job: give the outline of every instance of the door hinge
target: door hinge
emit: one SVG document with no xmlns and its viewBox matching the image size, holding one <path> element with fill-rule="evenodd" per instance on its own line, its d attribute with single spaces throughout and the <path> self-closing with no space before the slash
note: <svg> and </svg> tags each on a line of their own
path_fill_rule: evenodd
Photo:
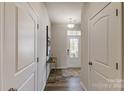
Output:
<svg viewBox="0 0 124 93">
<path fill-rule="evenodd" d="M 116 9 L 116 16 L 118 16 L 118 9 Z"/>
<path fill-rule="evenodd" d="M 17 89 L 13 88 L 11 88 L 7 91 L 17 91 Z"/>
<path fill-rule="evenodd" d="M 90 63 L 88 64 L 92 66 L 93 65 L 92 62 L 88 62 Z"/>
<path fill-rule="evenodd" d="M 39 24 L 37 24 L 37 29 L 39 29 Z"/>
<path fill-rule="evenodd" d="M 39 61 L 39 57 L 37 57 L 37 64 Z"/>
<path fill-rule="evenodd" d="M 118 63 L 116 63 L 116 70 L 118 70 Z"/>
</svg>

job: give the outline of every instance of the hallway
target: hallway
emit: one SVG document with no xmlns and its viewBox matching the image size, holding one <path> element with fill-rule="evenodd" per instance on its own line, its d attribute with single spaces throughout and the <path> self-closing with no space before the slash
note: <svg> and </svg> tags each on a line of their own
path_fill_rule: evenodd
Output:
<svg viewBox="0 0 124 93">
<path fill-rule="evenodd" d="M 83 91 L 83 90 L 80 85 L 80 79 L 79 75 L 80 73 L 80 69 L 79 68 L 76 68 L 72 69 L 56 69 L 58 70 L 54 69 L 52 70 L 48 79 L 46 86 L 45 91 Z"/>
<path fill-rule="evenodd" d="M 107 91 L 124 90 L 123 82 L 124 78 L 124 14 L 124 3 L 120 2 L 115 3 L 113 2 L 75 2 L 26 2 L 22 3 L 18 2 L 0 2 L 0 91 L 49 91 L 84 91 L 82 90 L 91 91 Z"/>
</svg>

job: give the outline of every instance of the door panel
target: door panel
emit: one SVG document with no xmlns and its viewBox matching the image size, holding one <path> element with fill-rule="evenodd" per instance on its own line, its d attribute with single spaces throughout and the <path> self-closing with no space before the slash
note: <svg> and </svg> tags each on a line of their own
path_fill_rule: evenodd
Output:
<svg viewBox="0 0 124 93">
<path fill-rule="evenodd" d="M 90 80 L 92 81 L 91 82 L 92 86 L 91 84 L 92 88 L 91 86 L 92 89 L 90 90 L 103 90 L 101 91 L 106 90 L 106 87 L 109 87 L 109 84 L 107 80 L 109 78 L 105 78 L 107 77 L 103 75 L 95 70 L 91 70 L 91 76 L 94 78 Z"/>
<path fill-rule="evenodd" d="M 23 9 L 17 8 L 18 16 L 18 24 L 17 22 L 18 26 L 17 25 L 18 29 L 18 32 L 17 30 L 18 35 L 17 39 L 18 37 L 18 62 L 17 60 L 18 68 L 17 66 L 18 70 L 21 69 L 26 68 L 24 67 L 28 66 L 34 62 L 34 42 L 35 38 L 34 37 L 35 30 L 34 26 L 35 28 L 35 23 L 31 16 L 27 13 L 26 12 L 28 11 L 23 11 Z"/>
<path fill-rule="evenodd" d="M 90 66 L 90 89 L 93 90 L 121 90 L 121 87 L 117 87 L 118 85 L 122 85 L 121 84 L 119 81 L 121 80 L 121 28 L 121 14 L 117 16 L 116 13 L 116 9 L 118 9 L 118 11 L 121 11 L 121 3 L 111 3 L 99 13 L 91 19 L 89 21 L 89 37 L 90 57 L 90 62 L 94 63 L 91 65 Z M 116 63 L 118 63 L 119 67 L 119 69 L 116 69 Z"/>
<path fill-rule="evenodd" d="M 35 79 L 35 74 L 34 73 L 23 83 L 25 84 L 22 84 L 18 90 L 18 91 L 23 90 L 24 91 L 28 90 L 33 91 L 35 90 L 35 86 L 34 88 L 35 82 L 34 83 Z"/>
<path fill-rule="evenodd" d="M 14 88 L 21 91 L 27 91 L 37 90 L 37 64 L 35 59 L 36 55 L 36 17 L 31 10 L 31 9 L 27 3 L 19 3 L 21 4 L 15 3 L 5 3 L 5 49 L 4 47 L 5 52 L 4 57 L 5 55 L 4 62 L 4 69 L 5 73 L 4 77 L 4 89 L 2 90 L 9 90 L 10 88 Z"/>
<path fill-rule="evenodd" d="M 109 28 L 108 20 L 109 22 L 108 17 L 110 16 L 103 16 L 105 17 L 101 17 L 97 20 L 94 21 L 96 21 L 93 25 L 94 31 L 93 29 L 93 34 L 91 31 L 92 35 L 91 39 L 92 37 L 91 41 L 92 40 L 91 42 L 93 43 L 91 44 L 92 46 L 91 45 L 92 49 L 92 52 L 90 53 L 94 53 L 92 55 L 94 59 L 92 60 L 96 60 L 95 61 L 103 64 L 106 65 L 108 64 L 107 61 L 108 63 L 107 58 L 107 53 L 108 55 L 107 51 L 108 53 L 107 49 L 108 43 L 107 42 L 108 36 L 107 38 L 107 33 L 109 29 L 108 26 Z"/>
</svg>

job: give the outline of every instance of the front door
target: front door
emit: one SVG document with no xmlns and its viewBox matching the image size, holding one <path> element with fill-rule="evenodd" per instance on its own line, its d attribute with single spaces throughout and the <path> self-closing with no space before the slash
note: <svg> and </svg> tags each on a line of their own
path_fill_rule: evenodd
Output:
<svg viewBox="0 0 124 93">
<path fill-rule="evenodd" d="M 89 87 L 90 85 L 90 90 L 121 90 L 121 69 L 121 48 L 121 38 L 122 40 L 121 34 L 122 36 L 121 27 L 121 3 L 111 3 L 107 6 L 100 12 L 89 20 L 89 38 L 90 58 L 89 65 L 90 69 L 89 73 L 90 71 L 89 78 L 90 76 L 89 82 L 90 80 Z"/>
<path fill-rule="evenodd" d="M 79 31 L 75 32 L 77 31 L 68 31 L 67 38 L 67 68 L 78 68 L 82 65 L 81 64 L 80 58 L 81 60 L 80 55 L 81 57 L 80 52 L 81 54 L 80 50 L 81 46 L 80 42 L 80 38 L 81 32 Z"/>
<path fill-rule="evenodd" d="M 29 5 L 29 3 L 5 3 L 5 29 L 4 46 L 4 65 L 3 63 L 4 75 L 3 90 L 10 90 L 27 91 L 32 91 L 37 90 L 37 63 L 35 59 L 36 55 L 36 17 Z"/>
</svg>

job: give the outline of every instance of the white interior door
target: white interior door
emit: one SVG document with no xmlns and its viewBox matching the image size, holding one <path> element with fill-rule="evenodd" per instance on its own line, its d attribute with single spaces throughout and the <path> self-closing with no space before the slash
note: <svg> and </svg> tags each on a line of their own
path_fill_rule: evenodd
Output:
<svg viewBox="0 0 124 93">
<path fill-rule="evenodd" d="M 121 76 L 121 55 L 121 35 L 122 35 L 121 28 L 121 3 L 111 3 L 106 7 L 99 13 L 95 16 L 89 20 L 89 38 L 90 58 L 89 66 L 90 66 L 90 80 L 89 86 L 90 84 L 90 90 L 121 90 L 121 82 L 120 84 Z"/>
<path fill-rule="evenodd" d="M 37 63 L 35 58 L 36 56 L 36 17 L 35 15 L 29 6 L 29 4 L 27 3 L 5 3 L 5 25 L 4 50 L 4 66 L 4 83 L 3 90 L 13 90 L 12 88 L 14 88 L 14 90 L 24 91 L 32 91 L 37 90 Z"/>
<path fill-rule="evenodd" d="M 81 57 L 80 52 L 81 54 L 80 50 L 81 46 L 80 41 L 80 32 L 79 35 L 76 35 L 75 33 L 75 35 L 72 33 L 74 35 L 69 34 L 71 35 L 67 35 L 67 68 L 77 68 L 75 67 L 79 68 L 81 66 L 81 62 L 80 62 L 81 60 L 80 55 Z M 72 32 L 74 31 L 70 31 Z"/>
</svg>

